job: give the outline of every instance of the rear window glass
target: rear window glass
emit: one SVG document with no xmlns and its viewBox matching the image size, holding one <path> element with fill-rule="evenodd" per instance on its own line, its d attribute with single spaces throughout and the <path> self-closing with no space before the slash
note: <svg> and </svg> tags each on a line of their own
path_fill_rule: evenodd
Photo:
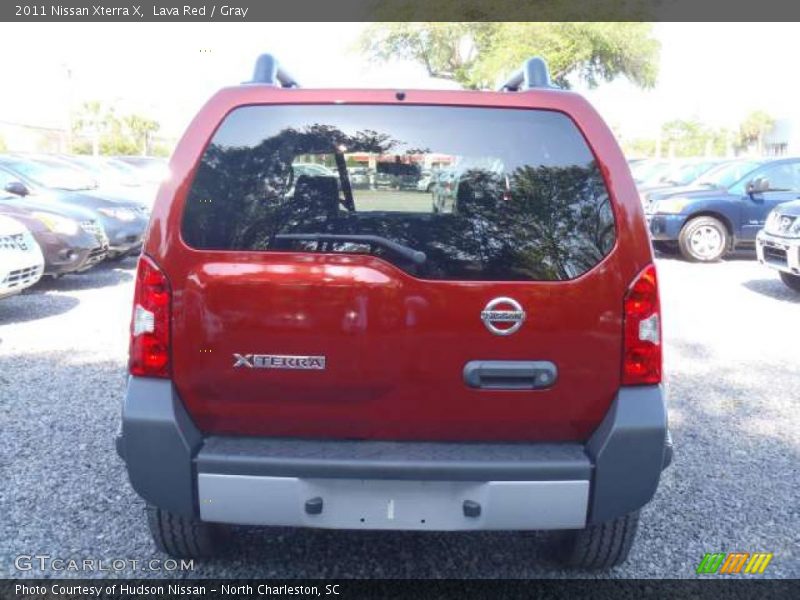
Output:
<svg viewBox="0 0 800 600">
<path fill-rule="evenodd" d="M 602 176 L 583 137 L 569 117 L 553 111 L 429 106 L 282 105 L 241 107 L 225 118 L 202 156 L 183 212 L 182 237 L 192 248 L 212 250 L 372 253 L 419 278 L 445 280 L 561 280 L 577 277 L 597 264 L 615 244 L 614 216 Z"/>
</svg>

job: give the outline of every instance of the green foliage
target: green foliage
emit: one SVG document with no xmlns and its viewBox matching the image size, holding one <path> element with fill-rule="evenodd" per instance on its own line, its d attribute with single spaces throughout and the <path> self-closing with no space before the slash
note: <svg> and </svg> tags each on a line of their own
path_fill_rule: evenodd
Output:
<svg viewBox="0 0 800 600">
<path fill-rule="evenodd" d="M 774 125 L 774 118 L 764 111 L 760 110 L 756 110 L 748 114 L 740 125 L 738 136 L 737 145 L 743 149 L 755 144 L 760 152 L 763 145 L 763 137 Z"/>
<path fill-rule="evenodd" d="M 666 123 L 662 127 L 662 150 L 664 154 L 672 153 L 676 157 L 717 156 L 726 156 L 731 134 L 727 129 L 714 129 L 694 119 L 677 119 Z"/>
<path fill-rule="evenodd" d="M 592 88 L 602 81 L 610 81 L 621 75 L 643 88 L 653 87 L 657 78 L 660 43 L 652 37 L 652 26 L 647 23 L 592 23 L 570 22 L 538 23 L 517 22 L 441 23 L 393 23 L 375 23 L 365 31 L 359 42 L 361 51 L 374 60 L 384 62 L 392 58 L 408 59 L 423 65 L 431 76 L 455 80 L 468 88 L 485 88 L 494 86 L 531 56 L 541 56 L 548 61 L 554 83 L 569 88 L 568 76 L 577 76 Z"/>
<path fill-rule="evenodd" d="M 662 142 L 665 148 L 671 148 L 675 155 L 679 157 L 688 156 L 698 156 L 703 155 L 708 140 L 712 134 L 709 128 L 696 120 L 688 120 L 678 119 L 662 124 Z"/>
<path fill-rule="evenodd" d="M 651 139 L 638 138 L 625 141 L 622 144 L 623 149 L 626 156 L 632 158 L 650 158 L 655 157 L 657 144 L 655 140 Z"/>
<path fill-rule="evenodd" d="M 97 101 L 84 102 L 73 122 L 73 142 L 72 151 L 79 154 L 127 155 L 151 154 L 154 149 L 151 137 L 161 128 L 158 122 L 137 114 L 117 115 L 113 108 L 105 106 Z"/>
</svg>

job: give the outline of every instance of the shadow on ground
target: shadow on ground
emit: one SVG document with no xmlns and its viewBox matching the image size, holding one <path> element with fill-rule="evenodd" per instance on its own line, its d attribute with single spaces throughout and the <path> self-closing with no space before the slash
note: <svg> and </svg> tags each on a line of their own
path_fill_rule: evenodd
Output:
<svg viewBox="0 0 800 600">
<path fill-rule="evenodd" d="M 130 258 L 122 262 L 105 262 L 85 272 L 65 275 L 57 279 L 45 278 L 33 289 L 37 290 L 67 292 L 101 288 L 114 286 L 123 283 L 132 281 L 134 277 L 132 270 L 136 267 L 135 261 L 130 265 Z"/>
<path fill-rule="evenodd" d="M 72 296 L 57 294 L 47 294 L 37 288 L 16 296 L 0 301 L 0 327 L 5 324 L 32 321 L 66 313 L 80 304 L 80 300 Z M 2 329 L 0 329 L 0 338 L 2 338 Z"/>
<path fill-rule="evenodd" d="M 747 281 L 742 284 L 747 289 L 764 296 L 780 301 L 800 304 L 800 293 L 794 291 L 787 286 L 776 276 L 775 278 L 751 280 Z"/>
</svg>

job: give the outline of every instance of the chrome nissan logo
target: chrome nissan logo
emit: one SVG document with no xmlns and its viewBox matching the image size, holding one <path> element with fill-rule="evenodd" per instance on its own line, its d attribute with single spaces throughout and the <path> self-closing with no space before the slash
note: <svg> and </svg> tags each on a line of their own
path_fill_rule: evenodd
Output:
<svg viewBox="0 0 800 600">
<path fill-rule="evenodd" d="M 481 312 L 481 320 L 489 331 L 496 335 L 505 336 L 513 334 L 520 329 L 526 318 L 526 314 L 522 307 L 516 300 L 506 297 L 499 297 L 490 301 Z"/>
</svg>

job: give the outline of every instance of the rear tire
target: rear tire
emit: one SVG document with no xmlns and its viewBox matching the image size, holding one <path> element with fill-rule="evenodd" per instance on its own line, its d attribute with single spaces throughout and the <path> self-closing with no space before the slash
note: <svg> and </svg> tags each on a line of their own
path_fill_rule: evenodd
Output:
<svg viewBox="0 0 800 600">
<path fill-rule="evenodd" d="M 573 530 L 562 532 L 558 550 L 561 562 L 570 567 L 583 569 L 604 570 L 617 566 L 625 562 L 633 545 L 639 521 L 639 512 L 635 511 L 617 519 L 598 524 L 592 525 L 580 530 Z"/>
<path fill-rule="evenodd" d="M 679 247 L 681 255 L 687 260 L 695 262 L 716 262 L 727 252 L 729 243 L 729 235 L 726 227 L 721 221 L 712 217 L 702 216 L 691 219 L 682 229 L 679 238 Z"/>
<path fill-rule="evenodd" d="M 156 507 L 148 506 L 146 510 L 149 528 L 154 542 L 158 549 L 175 558 L 200 558 L 214 556 L 222 550 L 225 544 L 225 529 L 220 525 L 203 522 L 198 519 L 190 518 L 168 512 Z"/>
<path fill-rule="evenodd" d="M 800 276 L 787 273 L 783 272 L 779 272 L 780 277 L 783 283 L 788 287 L 794 291 L 800 293 Z"/>
</svg>

